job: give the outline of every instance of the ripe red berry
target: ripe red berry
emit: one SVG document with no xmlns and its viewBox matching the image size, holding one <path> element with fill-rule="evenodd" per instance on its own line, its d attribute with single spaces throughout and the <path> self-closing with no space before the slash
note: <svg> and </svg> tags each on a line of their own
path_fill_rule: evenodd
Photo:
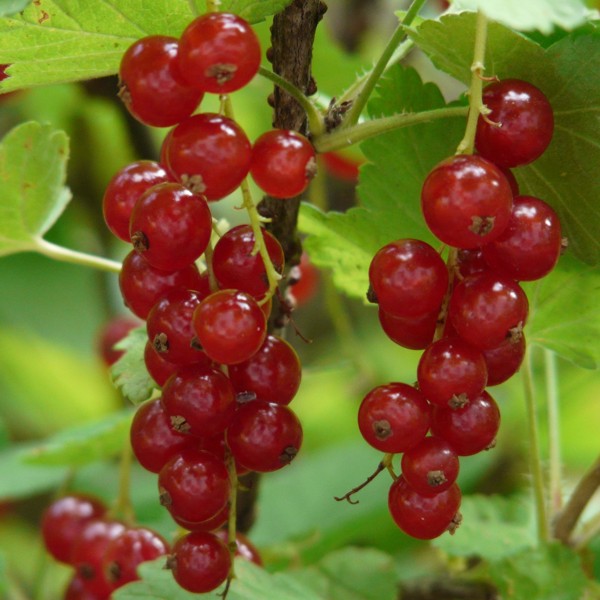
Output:
<svg viewBox="0 0 600 600">
<path fill-rule="evenodd" d="M 245 133 L 237 123 L 219 114 L 201 113 L 188 118 L 179 123 L 167 137 L 165 151 L 167 171 L 194 193 L 203 195 L 209 200 L 218 200 L 230 194 L 238 187 L 249 171 L 251 156 L 251 145 Z"/>
<path fill-rule="evenodd" d="M 141 39 L 133 43 L 122 57 L 119 72 L 121 87 L 119 94 L 128 109 L 134 117 L 143 123 L 157 127 L 165 127 L 174 125 L 193 113 L 203 96 L 203 92 L 185 85 L 178 71 L 179 66 L 177 61 L 179 49 L 177 39 L 168 36 L 152 35 Z"/>
<path fill-rule="evenodd" d="M 98 600 L 99 597 L 92 591 L 88 589 L 86 580 L 77 574 L 76 574 L 71 577 L 62 600 Z"/>
<path fill-rule="evenodd" d="M 154 347 L 151 341 L 148 340 L 144 349 L 144 363 L 149 374 L 159 387 L 163 387 L 168 379 L 175 373 L 178 367 L 174 364 L 169 362 L 162 358 L 160 354 Z"/>
<path fill-rule="evenodd" d="M 421 206 L 426 223 L 433 233 L 444 243 L 459 248 L 474 248 L 490 242 L 499 237 L 507 226 L 511 214 L 513 195 L 509 183 L 498 167 L 481 157 L 474 155 L 458 155 L 447 159 L 438 164 L 428 175 L 423 185 L 421 195 Z"/>
<path fill-rule="evenodd" d="M 140 326 L 140 322 L 129 316 L 118 316 L 105 323 L 101 330 L 97 342 L 99 351 L 105 365 L 110 366 L 114 364 L 124 353 L 124 351 L 115 349 L 115 344 L 124 339 L 131 330 Z"/>
<path fill-rule="evenodd" d="M 369 267 L 369 281 L 376 300 L 382 310 L 396 317 L 420 317 L 439 309 L 448 285 L 448 275 L 446 266 L 437 252 L 428 244 L 419 240 L 403 239 L 391 243 L 378 250 Z"/>
<path fill-rule="evenodd" d="M 380 451 L 388 453 L 398 453 L 403 452 L 417 445 L 425 437 L 430 425 L 430 407 L 426 399 L 418 390 L 404 383 L 391 383 L 386 385 L 379 386 L 370 391 L 363 400 L 358 411 L 358 424 L 362 435 L 369 444 Z"/>
<path fill-rule="evenodd" d="M 503 341 L 499 346 L 482 351 L 487 366 L 488 374 L 488 386 L 493 386 L 504 382 L 514 375 L 519 369 L 524 358 L 526 347 L 525 335 L 521 335 L 516 339 L 508 339 Z"/>
<path fill-rule="evenodd" d="M 475 142 L 478 152 L 487 159 L 502 167 L 514 167 L 528 164 L 541 156 L 551 142 L 554 128 L 553 110 L 547 98 L 538 88 L 527 82 L 514 79 L 508 79 L 493 83 L 486 87 L 483 93 L 483 102 L 491 111 L 485 118 L 479 117 Z"/>
<path fill-rule="evenodd" d="M 415 538 L 427 540 L 438 537 L 448 530 L 453 531 L 456 527 L 460 519 L 458 512 L 461 500 L 461 493 L 457 483 L 453 484 L 449 489 L 432 496 L 427 496 L 420 494 L 409 486 L 403 476 L 395 480 L 389 491 L 388 500 L 388 507 L 391 515 L 395 522 L 402 531 Z"/>
<path fill-rule="evenodd" d="M 439 310 L 435 310 L 422 316 L 409 318 L 397 317 L 386 312 L 380 307 L 378 314 L 380 324 L 385 334 L 395 343 L 403 347 L 416 350 L 424 349 L 432 342 L 437 324 Z"/>
<path fill-rule="evenodd" d="M 177 271 L 189 266 L 204 253 L 209 241 L 212 230 L 212 216 L 206 200 L 202 197 L 191 193 L 188 189 L 176 183 L 163 183 L 151 188 L 136 202 L 131 215 L 130 226 L 131 240 L 136 250 L 141 253 L 151 266 L 170 272 Z"/>
<path fill-rule="evenodd" d="M 250 540 L 243 534 L 239 532 L 236 532 L 236 540 L 235 538 L 236 548 L 235 555 L 254 563 L 259 566 L 263 566 L 263 562 L 258 550 Z M 226 529 L 219 529 L 214 534 L 226 544 L 228 543 L 228 533 Z"/>
<path fill-rule="evenodd" d="M 310 260 L 307 253 L 303 251 L 299 264 L 292 267 L 289 272 L 288 277 L 288 287 L 286 291 L 286 299 L 291 302 L 292 306 L 297 307 L 310 301 L 316 295 L 319 285 L 319 271 Z"/>
<path fill-rule="evenodd" d="M 256 184 L 267 194 L 273 197 L 282 199 L 295 197 L 303 193 L 316 173 L 316 166 L 315 151 L 309 140 L 297 132 L 288 130 L 272 130 L 262 134 L 255 142 L 252 151 L 252 157 L 250 172 Z"/>
<path fill-rule="evenodd" d="M 243 87 L 254 77 L 260 65 L 261 57 L 260 43 L 250 24 L 237 15 L 224 12 L 211 12 L 198 17 L 187 26 L 180 39 L 180 50 L 179 57 L 180 71 L 188 84 L 206 92 L 218 94 L 227 94 Z"/>
</svg>

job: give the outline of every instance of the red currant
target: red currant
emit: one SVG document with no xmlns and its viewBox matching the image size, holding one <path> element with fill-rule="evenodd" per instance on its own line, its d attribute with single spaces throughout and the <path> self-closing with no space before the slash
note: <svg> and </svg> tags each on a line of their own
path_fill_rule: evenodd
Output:
<svg viewBox="0 0 600 600">
<path fill-rule="evenodd" d="M 163 359 L 150 340 L 148 340 L 145 346 L 144 353 L 144 363 L 149 374 L 159 387 L 163 387 L 168 379 L 175 373 L 178 366 Z"/>
<path fill-rule="evenodd" d="M 525 335 L 521 335 L 516 339 L 508 339 L 503 341 L 499 346 L 482 351 L 487 366 L 488 374 L 488 386 L 493 386 L 504 382 L 514 375 L 519 369 L 524 358 L 526 347 Z"/>
<path fill-rule="evenodd" d="M 439 310 L 428 313 L 422 316 L 410 318 L 397 317 L 386 312 L 380 307 L 378 314 L 380 324 L 385 334 L 395 343 L 403 347 L 416 350 L 424 349 L 432 342 L 437 324 Z"/>
<path fill-rule="evenodd" d="M 114 364 L 124 353 L 124 351 L 115 349 L 115 344 L 124 339 L 131 330 L 140 326 L 140 322 L 128 316 L 117 316 L 104 325 L 100 332 L 98 343 L 99 351 L 105 365 L 110 366 Z"/>
<path fill-rule="evenodd" d="M 263 562 L 258 550 L 250 540 L 243 534 L 237 531 L 235 540 L 236 546 L 235 556 L 240 557 L 253 563 L 259 566 L 263 566 Z M 226 529 L 221 529 L 215 532 L 215 534 L 223 543 L 228 544 L 228 533 Z"/>
</svg>

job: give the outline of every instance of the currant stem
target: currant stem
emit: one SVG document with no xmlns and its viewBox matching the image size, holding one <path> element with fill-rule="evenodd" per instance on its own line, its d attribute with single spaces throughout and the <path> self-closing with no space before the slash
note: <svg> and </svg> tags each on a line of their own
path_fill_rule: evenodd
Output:
<svg viewBox="0 0 600 600">
<path fill-rule="evenodd" d="M 133 525 L 135 522 L 135 516 L 130 495 L 131 470 L 133 454 L 129 438 L 127 437 L 122 450 L 119 471 L 119 490 L 117 499 L 111 511 L 111 514 L 120 518 L 124 521 L 126 525 Z"/>
<path fill-rule="evenodd" d="M 220 11 L 221 4 L 221 0 L 206 0 L 207 13 L 208 12 L 216 12 Z"/>
<path fill-rule="evenodd" d="M 547 510 L 546 506 L 545 485 L 541 459 L 536 403 L 532 371 L 531 349 L 526 350 L 522 371 L 529 432 L 530 458 L 530 467 L 533 483 L 533 488 L 536 508 L 537 528 L 538 541 L 545 544 L 549 539 L 549 532 Z"/>
<path fill-rule="evenodd" d="M 213 252 L 214 250 L 212 240 L 211 238 L 208 243 L 207 247 L 205 251 L 205 259 L 209 280 L 209 287 L 211 292 L 216 292 L 219 288 L 218 283 L 214 274 L 213 265 Z"/>
<path fill-rule="evenodd" d="M 306 113 L 310 132 L 312 136 L 318 136 L 324 133 L 324 123 L 323 118 L 320 112 L 306 95 L 296 86 L 279 75 L 268 69 L 261 66 L 258 72 L 259 74 L 272 82 L 298 101 Z"/>
<path fill-rule="evenodd" d="M 469 91 L 469 109 L 465 134 L 457 149 L 456 154 L 472 154 L 474 149 L 475 137 L 479 116 L 485 112 L 485 107 L 482 101 L 483 79 L 486 42 L 487 40 L 487 19 L 481 11 L 477 11 L 477 16 L 475 38 L 475 46 L 472 66 L 471 67 L 472 76 Z"/>
<path fill-rule="evenodd" d="M 393 454 L 387 452 L 373 473 L 362 483 L 340 497 L 333 497 L 337 501 L 341 501 L 345 500 L 352 504 L 358 504 L 359 500 L 353 500 L 351 497 L 364 488 L 380 474 L 385 469 L 390 469 L 393 457 Z M 394 476 L 393 472 L 392 470 L 393 478 Z"/>
<path fill-rule="evenodd" d="M 225 598 L 229 589 L 230 583 L 235 576 L 234 567 L 234 559 L 237 548 L 236 538 L 237 530 L 237 506 L 238 478 L 235 464 L 235 460 L 231 452 L 227 452 L 226 465 L 228 470 L 230 482 L 229 514 L 228 519 L 228 548 L 231 559 L 231 566 L 227 581 L 226 587 L 223 593 L 223 598 Z"/>
<path fill-rule="evenodd" d="M 342 149 L 370 138 L 392 130 L 417 124 L 430 122 L 439 119 L 455 117 L 465 117 L 468 113 L 468 107 L 450 107 L 414 113 L 403 113 L 387 117 L 378 118 L 343 129 L 337 130 L 329 134 L 323 134 L 313 139 L 313 144 L 318 152 L 328 152 Z"/>
<path fill-rule="evenodd" d="M 560 414 L 557 371 L 557 363 L 555 353 L 547 349 L 544 350 L 545 373 L 548 419 L 549 451 L 550 468 L 549 471 L 549 482 L 551 513 L 557 513 L 562 507 L 563 502 L 562 495 L 561 449 L 560 436 Z"/>
<path fill-rule="evenodd" d="M 38 239 L 35 246 L 31 249 L 55 260 L 96 268 L 100 270 L 117 273 L 121 271 L 121 263 L 81 252 L 68 249 L 42 239 Z"/>
<path fill-rule="evenodd" d="M 399 45 L 406 36 L 405 28 L 410 25 L 424 4 L 426 0 L 413 0 L 412 4 L 392 35 L 385 48 L 367 77 L 357 94 L 352 100 L 352 105 L 347 113 L 342 124 L 341 129 L 349 128 L 357 123 L 364 109 L 369 98 L 392 56 Z"/>
</svg>

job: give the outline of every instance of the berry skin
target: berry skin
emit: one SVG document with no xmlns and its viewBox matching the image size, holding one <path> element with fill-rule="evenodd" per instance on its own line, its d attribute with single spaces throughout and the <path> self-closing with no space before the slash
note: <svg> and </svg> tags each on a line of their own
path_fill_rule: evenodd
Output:
<svg viewBox="0 0 600 600">
<path fill-rule="evenodd" d="M 431 344 L 422 355 L 417 370 L 419 389 L 430 402 L 437 405 L 454 407 L 461 406 L 481 393 L 487 384 L 487 370 L 485 361 L 482 353 L 461 339 L 455 337 L 441 339 Z"/>
<path fill-rule="evenodd" d="M 238 187 L 249 171 L 251 158 L 251 145 L 245 133 L 236 122 L 218 114 L 208 113 L 201 113 L 188 118 L 178 124 L 169 135 L 165 150 L 165 158 L 167 171 L 195 194 L 203 195 L 209 200 L 218 200 L 230 194 Z"/>
<path fill-rule="evenodd" d="M 496 347 L 506 339 L 516 340 L 520 337 L 528 315 L 528 302 L 524 291 L 514 280 L 484 273 L 484 274 L 463 279 L 454 289 L 450 300 L 448 312 L 451 323 L 458 335 L 480 351 Z"/>
<path fill-rule="evenodd" d="M 420 443 L 425 436 L 430 426 L 430 407 L 426 399 L 418 390 L 404 383 L 392 383 L 374 388 L 366 395 L 361 404 L 358 413 L 358 425 L 363 438 L 373 447 L 383 452 L 390 453 L 398 453 L 406 451 Z"/>
<path fill-rule="evenodd" d="M 546 96 L 537 88 L 528 82 L 512 79 L 508 79 L 487 85 L 483 93 L 483 103 L 492 111 L 485 116 L 489 122 L 480 117 L 478 123 L 475 144 L 480 154 L 497 165 L 503 167 L 514 167 L 528 164 L 541 156 L 551 142 L 554 128 L 553 110 Z"/>
<path fill-rule="evenodd" d="M 212 230 L 212 216 L 206 200 L 202 197 L 192 194 L 187 188 L 175 183 L 162 183 L 150 189 L 136 202 L 131 215 L 130 226 L 131 240 L 136 250 L 141 253 L 151 266 L 170 272 L 177 271 L 189 266 L 202 255 L 208 244 Z"/>
<path fill-rule="evenodd" d="M 257 400 L 253 400 L 239 407 L 226 434 L 227 442 L 236 461 L 248 469 L 259 472 L 268 472 L 277 470 L 286 466 L 294 459 L 302 444 L 303 433 L 299 419 L 287 406 Z"/>
<path fill-rule="evenodd" d="M 147 190 L 154 186 L 168 181 L 168 175 L 164 168 L 156 162 L 145 160 L 141 160 L 130 164 L 124 167 L 113 176 L 106 189 L 103 198 L 103 213 L 106 224 L 113 234 L 125 242 L 130 243 L 129 225 L 131 213 L 136 202 Z"/>
<path fill-rule="evenodd" d="M 459 461 L 458 456 L 448 443 L 440 438 L 433 436 L 424 438 L 422 442 L 413 448 L 405 452 L 402 457 L 401 466 L 402 474 L 409 486 L 418 493 L 427 496 L 435 495 L 450 488 L 456 480 L 459 472 Z"/>
<path fill-rule="evenodd" d="M 485 391 L 462 408 L 453 409 L 436 406 L 433 408 L 431 429 L 432 433 L 448 442 L 459 456 L 469 456 L 480 452 L 492 446 L 500 425 L 500 411 L 495 401 L 489 393 Z"/>
<path fill-rule="evenodd" d="M 121 84 L 120 96 L 131 114 L 141 122 L 151 126 L 164 127 L 175 125 L 193 113 L 203 97 L 203 91 L 184 85 L 178 70 L 178 41 L 173 37 L 155 35 L 143 38 L 132 44 L 122 57 L 119 73 Z"/>
<path fill-rule="evenodd" d="M 388 507 L 391 515 L 398 527 L 405 533 L 415 538 L 425 540 L 437 538 L 446 531 L 454 531 L 460 519 L 458 512 L 461 500 L 461 493 L 457 483 L 453 484 L 449 489 L 432 496 L 425 496 L 412 489 L 408 484 L 404 477 L 400 476 L 391 486 L 388 497 Z"/>
<path fill-rule="evenodd" d="M 213 256 L 213 270 L 220 287 L 224 289 L 236 289 L 249 294 L 259 299 L 263 297 L 270 287 L 268 281 L 263 259 L 259 253 L 254 253 L 255 241 L 254 233 L 250 225 L 239 225 L 226 232 L 215 245 Z M 270 233 L 263 229 L 262 233 L 265 246 L 276 271 L 282 273 L 285 260 L 283 250 L 277 239 Z"/>
<path fill-rule="evenodd" d="M 105 506 L 98 499 L 82 494 L 64 496 L 53 502 L 45 511 L 42 518 L 41 529 L 45 547 L 52 556 L 58 561 L 69 564 L 74 544 L 87 524 L 94 520 L 101 518 L 106 512 Z"/>
<path fill-rule="evenodd" d="M 245 86 L 257 73 L 261 60 L 260 43 L 250 24 L 237 15 L 223 12 L 206 13 L 188 24 L 179 41 L 180 49 L 179 58 L 180 72 L 188 84 L 206 92 L 218 94 L 228 94 Z"/>
<path fill-rule="evenodd" d="M 200 345 L 206 354 L 216 362 L 229 365 L 241 363 L 251 358 L 261 347 L 266 337 L 266 316 L 252 296 L 236 290 L 222 290 L 212 294 L 203 300 L 193 313 L 193 327 Z"/>
<path fill-rule="evenodd" d="M 161 470 L 158 477 L 158 483 L 160 495 L 160 503 L 168 509 L 171 514 L 190 522 L 201 522 L 213 517 L 226 506 L 229 498 L 229 475 L 224 462 L 208 452 L 191 448 L 186 448 L 169 460 Z"/>
<path fill-rule="evenodd" d="M 419 240 L 404 239 L 390 243 L 378 251 L 371 262 L 369 270 L 369 281 L 376 300 L 382 310 L 394 316 L 406 318 L 420 317 L 439 309 L 448 285 L 448 275 L 446 266 L 437 252 L 429 245 Z"/>
<path fill-rule="evenodd" d="M 115 349 L 115 344 L 124 339 L 131 330 L 140 326 L 140 322 L 128 316 L 117 316 L 104 325 L 100 333 L 98 341 L 98 349 L 105 365 L 109 367 L 115 363 L 124 353 L 124 351 Z"/>
<path fill-rule="evenodd" d="M 240 557 L 262 567 L 263 563 L 262 559 L 258 550 L 250 540 L 243 534 L 239 532 L 236 532 L 236 547 L 235 556 Z M 228 533 L 226 529 L 221 529 L 215 532 L 215 534 L 223 543 L 228 544 Z"/>
<path fill-rule="evenodd" d="M 385 334 L 395 343 L 401 346 L 409 349 L 420 350 L 424 349 L 432 342 L 436 328 L 439 310 L 414 318 L 403 318 L 392 315 L 379 308 L 378 316 L 381 327 Z"/>
<path fill-rule="evenodd" d="M 76 574 L 71 578 L 62 600 L 98 600 L 99 598 L 96 594 L 88 590 L 87 583 L 81 576 Z"/>
<path fill-rule="evenodd" d="M 171 569 L 175 580 L 184 589 L 193 593 L 205 593 L 213 590 L 226 580 L 231 567 L 231 560 L 228 548 L 218 537 L 211 533 L 205 532 L 192 532 L 179 539 L 174 545 L 172 554 L 168 557 L 167 568 Z"/>
<path fill-rule="evenodd" d="M 163 359 L 150 340 L 148 340 L 145 346 L 144 353 L 144 363 L 149 374 L 160 388 L 164 387 L 166 382 L 176 371 L 178 366 Z"/>
<path fill-rule="evenodd" d="M 493 386 L 504 382 L 514 375 L 519 369 L 524 358 L 526 347 L 525 335 L 521 335 L 517 340 L 506 339 L 499 346 L 483 351 L 483 355 L 487 366 L 488 374 L 488 386 Z"/>
<path fill-rule="evenodd" d="M 514 199 L 512 215 L 507 227 L 499 238 L 482 248 L 483 258 L 494 272 L 519 281 L 530 281 L 539 279 L 550 273 L 558 261 L 562 247 L 562 237 L 560 221 L 554 210 L 542 200 L 529 196 L 519 196 Z"/>
<path fill-rule="evenodd" d="M 297 132 L 288 130 L 271 130 L 263 134 L 256 140 L 252 150 L 252 159 L 250 169 L 250 173 L 256 184 L 267 194 L 273 197 L 283 199 L 295 197 L 303 193 L 316 173 L 316 166 L 315 151 L 309 140 Z"/>
<path fill-rule="evenodd" d="M 481 157 L 474 155 L 457 155 L 442 161 L 428 174 L 421 191 L 421 206 L 426 223 L 435 236 L 446 244 L 459 248 L 473 248 L 489 243 L 500 236 L 509 222 L 513 200 L 513 195 L 509 183 L 498 167 Z"/>
<path fill-rule="evenodd" d="M 300 360 L 297 354 L 290 344 L 278 337 L 269 335 L 257 353 L 245 362 L 229 366 L 229 376 L 237 392 L 253 392 L 258 399 L 285 405 L 289 404 L 294 397 L 299 387 L 302 373 Z"/>
</svg>

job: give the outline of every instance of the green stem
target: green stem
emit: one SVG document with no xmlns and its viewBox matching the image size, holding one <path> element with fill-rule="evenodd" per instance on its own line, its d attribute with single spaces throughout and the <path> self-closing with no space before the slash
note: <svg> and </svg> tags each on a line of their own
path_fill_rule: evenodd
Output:
<svg viewBox="0 0 600 600">
<path fill-rule="evenodd" d="M 188 0 L 188 3 L 191 11 L 194 16 L 195 17 L 199 16 L 200 13 L 197 6 L 196 5 L 195 0 Z"/>
<path fill-rule="evenodd" d="M 129 438 L 126 438 L 121 455 L 121 460 L 119 470 L 119 489 L 118 496 L 112 511 L 113 515 L 123 519 L 127 525 L 132 525 L 135 521 L 135 516 L 130 495 L 131 473 L 132 458 L 133 454 Z"/>
<path fill-rule="evenodd" d="M 487 20 L 484 14 L 479 10 L 477 16 L 475 38 L 475 46 L 472 66 L 471 67 L 472 76 L 469 91 L 469 110 L 466 129 L 464 137 L 457 148 L 456 154 L 472 154 L 474 150 L 474 142 L 479 116 L 485 112 L 485 107 L 482 101 L 483 79 L 486 42 L 487 38 Z"/>
<path fill-rule="evenodd" d="M 362 112 L 364 109 L 369 98 L 392 56 L 406 35 L 405 28 L 410 25 L 427 0 L 413 0 L 412 4 L 392 35 L 388 43 L 364 82 L 359 92 L 353 100 L 352 106 L 347 113 L 342 125 L 342 129 L 355 125 L 358 121 Z"/>
<path fill-rule="evenodd" d="M 549 474 L 549 484 L 551 508 L 551 512 L 555 514 L 562 508 L 562 487 L 560 429 L 560 415 L 558 385 L 556 354 L 548 349 L 544 349 L 546 391 L 548 412 L 549 456 L 550 463 Z"/>
<path fill-rule="evenodd" d="M 100 257 L 68 249 L 42 239 L 37 239 L 36 245 L 33 249 L 46 256 L 55 260 L 91 267 L 110 272 L 118 273 L 121 269 L 121 263 Z"/>
<path fill-rule="evenodd" d="M 220 11 L 221 1 L 222 0 L 206 0 L 207 12 L 216 12 Z"/>
<path fill-rule="evenodd" d="M 322 115 L 306 95 L 296 86 L 279 75 L 266 68 L 261 66 L 259 69 L 259 74 L 269 80 L 282 89 L 295 99 L 302 107 L 307 114 L 309 129 L 313 136 L 321 135 L 324 131 L 324 124 Z"/>
<path fill-rule="evenodd" d="M 414 113 L 404 113 L 367 121 L 346 129 L 337 130 L 329 134 L 319 136 L 312 141 L 318 152 L 328 152 L 342 149 L 391 130 L 445 118 L 458 117 L 463 117 L 467 115 L 468 107 L 450 107 Z"/>
<path fill-rule="evenodd" d="M 536 510 L 538 540 L 542 543 L 546 543 L 549 539 L 548 519 L 546 506 L 545 487 L 540 448 L 536 401 L 532 371 L 531 349 L 527 349 L 525 357 L 522 373 L 529 431 L 529 441 L 530 467 L 532 478 Z"/>
</svg>

